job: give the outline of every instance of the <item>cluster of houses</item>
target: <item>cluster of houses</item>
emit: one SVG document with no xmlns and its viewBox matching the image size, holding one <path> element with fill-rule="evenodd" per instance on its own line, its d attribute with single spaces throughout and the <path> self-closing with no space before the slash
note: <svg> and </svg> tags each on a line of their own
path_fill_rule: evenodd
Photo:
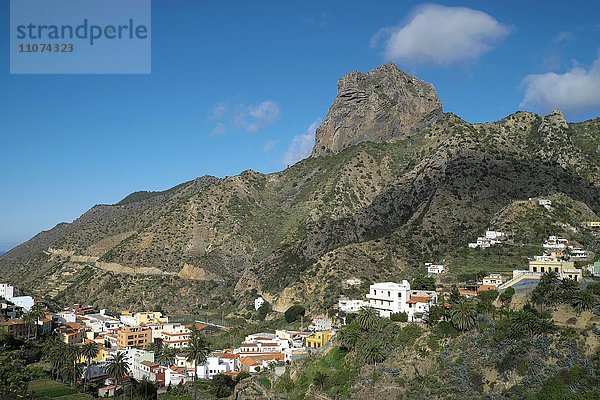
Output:
<svg viewBox="0 0 600 400">
<path fill-rule="evenodd" d="M 488 248 L 494 245 L 500 244 L 502 243 L 500 239 L 505 237 L 505 233 L 498 231 L 490 230 L 486 230 L 483 236 L 477 237 L 476 241 L 468 243 L 468 248 Z"/>
<path fill-rule="evenodd" d="M 187 360 L 186 348 L 189 344 L 193 329 L 207 333 L 216 333 L 224 327 L 200 322 L 189 325 L 171 321 L 159 311 L 132 312 L 124 311 L 117 317 L 95 307 L 76 304 L 55 314 L 46 312 L 44 317 L 39 317 L 36 330 L 41 334 L 55 333 L 62 341 L 70 345 L 82 345 L 89 342 L 96 343 L 98 353 L 84 372 L 87 381 L 105 381 L 107 385 L 100 390 L 100 395 L 109 395 L 121 389 L 108 380 L 104 367 L 116 352 L 124 352 L 130 369 L 130 376 L 137 380 L 146 379 L 160 386 L 177 385 L 192 380 L 195 374 L 199 379 L 210 379 L 219 374 L 234 376 L 243 371 L 253 373 L 273 366 L 286 365 L 305 357 L 312 351 L 318 350 L 325 346 L 334 335 L 331 320 L 324 318 L 313 319 L 308 331 L 278 330 L 274 333 L 259 333 L 250 335 L 236 348 L 217 350 L 210 353 L 204 363 L 196 365 Z M 2 284 L 0 316 L 0 331 L 19 337 L 29 336 L 31 329 L 22 318 L 33 306 L 33 303 L 26 309 L 11 302 L 4 296 L 13 299 L 14 288 L 7 284 Z M 175 355 L 173 362 L 163 364 L 149 347 L 151 344 L 170 349 Z M 263 304 L 257 301 L 255 305 L 257 309 Z M 80 363 L 87 361 L 82 358 Z"/>
</svg>

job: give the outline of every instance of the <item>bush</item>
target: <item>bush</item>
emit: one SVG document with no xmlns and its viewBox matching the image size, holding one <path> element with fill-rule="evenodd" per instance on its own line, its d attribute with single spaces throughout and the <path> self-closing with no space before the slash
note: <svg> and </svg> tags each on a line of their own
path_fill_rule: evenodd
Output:
<svg viewBox="0 0 600 400">
<path fill-rule="evenodd" d="M 480 300 L 486 303 L 491 303 L 496 300 L 499 294 L 496 290 L 487 290 L 479 293 L 478 296 Z"/>
<path fill-rule="evenodd" d="M 411 285 L 411 289 L 414 290 L 435 290 L 436 288 L 436 284 L 435 279 L 434 277 L 424 276 L 417 276 L 412 280 Z"/>
<path fill-rule="evenodd" d="M 398 312 L 400 313 L 394 313 L 390 315 L 390 320 L 396 322 L 406 322 L 408 321 L 408 317 L 407 313 L 403 312 Z"/>
<path fill-rule="evenodd" d="M 515 292 L 514 288 L 510 287 L 509 287 L 500 294 L 500 300 L 504 306 L 508 306 L 512 300 L 512 298 L 515 293 Z"/>
<path fill-rule="evenodd" d="M 286 322 L 290 323 L 294 322 L 298 320 L 305 315 L 305 309 L 303 306 L 299 305 L 293 305 L 286 310 L 284 315 Z"/>
<path fill-rule="evenodd" d="M 268 314 L 272 311 L 272 307 L 269 303 L 265 301 L 258 309 L 257 312 L 257 320 L 262 321 L 266 318 L 267 314 Z"/>
<path fill-rule="evenodd" d="M 436 336 L 440 338 L 450 338 L 458 336 L 459 334 L 458 330 L 453 326 L 451 322 L 447 321 L 441 321 L 432 329 L 432 333 Z"/>
</svg>

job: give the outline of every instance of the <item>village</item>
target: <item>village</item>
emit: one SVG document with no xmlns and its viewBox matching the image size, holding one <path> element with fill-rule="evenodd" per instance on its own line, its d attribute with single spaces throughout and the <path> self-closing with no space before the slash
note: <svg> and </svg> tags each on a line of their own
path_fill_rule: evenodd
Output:
<svg viewBox="0 0 600 400">
<path fill-rule="evenodd" d="M 366 308 L 375 310 L 379 316 L 394 321 L 420 324 L 427 322 L 430 309 L 435 306 L 450 307 L 444 299 L 454 295 L 467 299 L 475 298 L 483 292 L 494 290 L 500 293 L 510 288 L 516 291 L 535 288 L 544 275 L 551 274 L 558 279 L 579 282 L 586 276 L 600 277 L 600 261 L 588 262 L 594 256 L 584 249 L 574 246 L 566 239 L 551 234 L 542 245 L 545 254 L 531 256 L 526 269 L 514 270 L 510 276 L 505 273 L 490 273 L 479 280 L 450 285 L 440 284 L 440 278 L 448 272 L 444 263 L 427 263 L 422 267 L 429 281 L 434 283 L 430 288 L 415 287 L 406 279 L 399 282 L 376 282 L 369 285 L 369 291 L 361 298 L 350 299 L 340 295 L 336 315 L 313 318 L 304 330 L 303 311 L 299 330 L 277 329 L 271 332 L 258 332 L 246 335 L 240 345 L 211 350 L 201 339 L 232 329 L 226 326 L 197 320 L 190 323 L 178 322 L 156 310 L 121 311 L 117 316 L 92 305 L 75 304 L 60 311 L 50 312 L 47 306 L 30 296 L 15 295 L 16 289 L 9 283 L 0 283 L 0 333 L 24 339 L 53 336 L 62 343 L 81 349 L 75 362 L 80 365 L 80 374 L 75 380 L 98 383 L 98 397 L 114 396 L 123 393 L 128 379 L 151 382 L 159 391 L 199 379 L 209 381 L 222 374 L 233 379 L 269 370 L 276 376 L 283 374 L 288 366 L 313 354 L 325 351 L 330 347 L 339 329 L 346 325 L 348 318 Z M 493 246 L 501 246 L 506 235 L 502 232 L 489 229 L 467 247 L 483 251 Z M 118 378 L 112 375 L 110 366 L 117 358 L 126 364 L 126 373 Z M 258 311 L 267 301 L 258 294 L 254 300 L 254 309 Z M 364 282 L 358 278 L 348 278 L 344 285 L 358 287 Z M 595 230 L 600 229 L 600 222 L 587 222 L 588 228 Z M 584 267 L 576 267 L 575 261 L 584 262 Z M 200 356 L 194 349 L 201 345 Z"/>
</svg>

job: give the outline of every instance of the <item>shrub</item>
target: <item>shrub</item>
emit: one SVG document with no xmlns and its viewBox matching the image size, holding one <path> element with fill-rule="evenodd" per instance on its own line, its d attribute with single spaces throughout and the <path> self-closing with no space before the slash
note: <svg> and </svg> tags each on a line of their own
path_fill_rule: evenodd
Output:
<svg viewBox="0 0 600 400">
<path fill-rule="evenodd" d="M 440 321 L 432 330 L 433 334 L 438 337 L 443 338 L 449 338 L 458 336 L 459 334 L 458 330 L 448 321 Z"/>
<path fill-rule="evenodd" d="M 400 313 L 394 313 L 390 315 L 390 320 L 396 322 L 406 322 L 408 321 L 408 317 L 407 313 L 403 312 L 398 312 Z"/>
<path fill-rule="evenodd" d="M 434 277 L 424 276 L 417 276 L 412 280 L 411 285 L 411 289 L 414 290 L 435 290 L 436 288 L 435 278 Z"/>
</svg>

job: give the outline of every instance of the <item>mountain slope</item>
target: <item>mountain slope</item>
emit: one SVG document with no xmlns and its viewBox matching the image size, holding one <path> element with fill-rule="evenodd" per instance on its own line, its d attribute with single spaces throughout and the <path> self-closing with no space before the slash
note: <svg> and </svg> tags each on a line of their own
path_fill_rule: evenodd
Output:
<svg viewBox="0 0 600 400">
<path fill-rule="evenodd" d="M 0 257 L 0 275 L 35 293 L 63 301 L 97 302 L 101 306 L 139 308 L 160 305 L 169 310 L 223 309 L 243 312 L 250 302 L 249 293 L 258 289 L 279 311 L 298 301 L 317 311 L 331 306 L 343 290 L 343 279 L 360 276 L 365 282 L 411 276 L 423 262 L 447 258 L 487 228 L 504 223 L 507 207 L 531 197 L 556 195 L 585 207 L 590 218 L 600 213 L 600 119 L 569 125 L 558 111 L 544 117 L 520 111 L 492 124 L 470 124 L 451 114 L 441 114 L 441 103 L 416 114 L 405 110 L 425 98 L 438 99 L 432 87 L 386 64 L 360 81 L 362 92 L 380 94 L 363 98 L 357 108 L 376 111 L 382 116 L 363 119 L 365 114 L 335 100 L 329 115 L 345 115 L 342 125 L 359 121 L 355 134 L 336 141 L 335 148 L 307 159 L 283 171 L 267 175 L 249 171 L 223 179 L 204 177 L 161 193 L 137 192 L 115 205 L 96 206 L 71 224 L 61 224 Z M 395 109 L 381 108 L 382 94 L 409 93 L 417 86 L 423 88 L 419 95 Z M 397 120 L 406 121 L 402 134 L 387 135 L 380 130 Z M 330 130 L 327 118 L 320 133 Z M 596 247 L 593 236 L 586 245 Z"/>
</svg>

